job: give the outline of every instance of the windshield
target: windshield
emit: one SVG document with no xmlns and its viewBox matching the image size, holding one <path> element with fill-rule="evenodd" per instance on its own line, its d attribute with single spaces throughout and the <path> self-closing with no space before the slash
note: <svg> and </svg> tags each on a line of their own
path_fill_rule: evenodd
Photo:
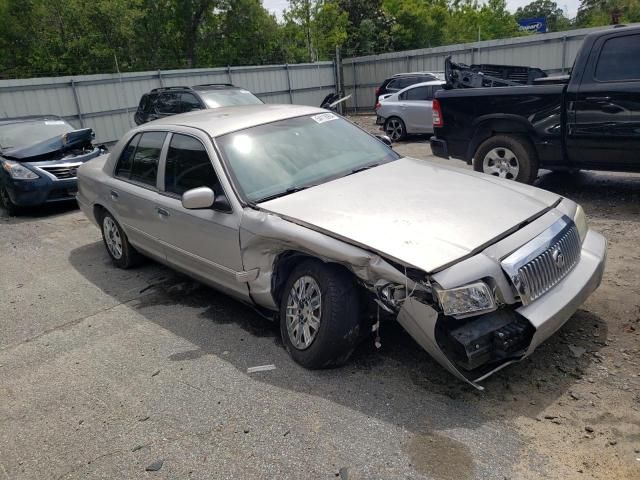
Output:
<svg viewBox="0 0 640 480">
<path fill-rule="evenodd" d="M 216 108 L 230 106 L 247 105 L 262 104 L 263 102 L 249 91 L 242 89 L 227 89 L 229 90 L 201 91 L 199 93 L 208 108 Z"/>
<path fill-rule="evenodd" d="M 0 125 L 0 148 L 7 149 L 29 146 L 58 136 L 73 130 L 69 124 L 61 120 L 35 120 L 33 121 L 23 121 L 15 123 Z"/>
<path fill-rule="evenodd" d="M 399 155 L 383 143 L 337 115 L 329 112 L 316 115 L 292 118 L 231 133 L 217 138 L 218 144 L 241 190 L 249 201 L 258 202 L 349 174 L 357 170 L 399 159 Z"/>
</svg>

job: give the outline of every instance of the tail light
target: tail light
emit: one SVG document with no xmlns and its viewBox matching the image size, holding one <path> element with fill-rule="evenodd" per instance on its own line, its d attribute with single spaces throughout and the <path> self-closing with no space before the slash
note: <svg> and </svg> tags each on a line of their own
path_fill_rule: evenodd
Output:
<svg viewBox="0 0 640 480">
<path fill-rule="evenodd" d="M 375 108 L 376 110 L 380 108 L 381 107 L 381 103 L 378 101 L 375 106 Z"/>
<path fill-rule="evenodd" d="M 433 127 L 444 127 L 444 121 L 441 106 L 438 100 L 434 99 L 432 103 L 432 109 Z"/>
</svg>

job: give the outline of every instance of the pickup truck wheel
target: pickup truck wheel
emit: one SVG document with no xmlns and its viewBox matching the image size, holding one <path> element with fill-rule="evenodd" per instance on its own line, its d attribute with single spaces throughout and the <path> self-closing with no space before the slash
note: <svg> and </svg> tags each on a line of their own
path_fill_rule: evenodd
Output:
<svg viewBox="0 0 640 480">
<path fill-rule="evenodd" d="M 396 117 L 391 117 L 386 120 L 384 126 L 384 130 L 387 136 L 394 142 L 402 140 L 406 137 L 406 127 L 404 123 L 400 118 Z"/>
<path fill-rule="evenodd" d="M 314 260 L 308 260 L 298 265 L 290 275 L 283 291 L 280 308 L 280 328 L 284 344 L 288 352 L 297 363 L 309 369 L 318 369 L 335 367 L 345 363 L 357 345 L 360 338 L 359 301 L 355 283 L 350 274 L 339 267 Z"/>
<path fill-rule="evenodd" d="M 127 236 L 113 216 L 106 211 L 101 218 L 101 228 L 103 239 L 106 249 L 114 264 L 118 267 L 123 269 L 127 269 L 136 265 L 140 262 L 141 256 L 129 242 Z"/>
<path fill-rule="evenodd" d="M 519 136 L 496 135 L 484 141 L 478 148 L 473 160 L 474 170 L 523 183 L 531 184 L 537 177 L 538 169 L 538 162 L 535 150 L 527 138 Z"/>
<path fill-rule="evenodd" d="M 18 211 L 18 206 L 14 204 L 11 200 L 5 186 L 0 186 L 0 204 L 4 209 L 8 216 L 15 216 Z"/>
</svg>

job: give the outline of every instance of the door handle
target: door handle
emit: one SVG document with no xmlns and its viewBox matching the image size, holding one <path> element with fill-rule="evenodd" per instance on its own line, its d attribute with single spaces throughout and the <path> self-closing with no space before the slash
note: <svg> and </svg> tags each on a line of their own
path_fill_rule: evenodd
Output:
<svg viewBox="0 0 640 480">
<path fill-rule="evenodd" d="M 594 96 L 592 97 L 586 97 L 586 100 L 591 102 L 602 103 L 608 102 L 612 101 L 610 96 Z"/>
<path fill-rule="evenodd" d="M 156 207 L 156 210 L 158 214 L 162 217 L 167 217 L 169 216 L 169 212 L 166 210 L 162 208 Z"/>
<path fill-rule="evenodd" d="M 119 198 L 119 195 L 117 191 L 113 190 L 111 190 L 110 193 L 111 198 L 115 201 L 116 200 Z"/>
</svg>

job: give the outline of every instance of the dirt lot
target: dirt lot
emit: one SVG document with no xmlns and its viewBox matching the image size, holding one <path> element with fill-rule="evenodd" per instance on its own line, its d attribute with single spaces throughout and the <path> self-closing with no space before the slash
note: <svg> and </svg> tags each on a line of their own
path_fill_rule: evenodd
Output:
<svg viewBox="0 0 640 480">
<path fill-rule="evenodd" d="M 583 172 L 577 175 L 542 174 L 536 185 L 576 199 L 584 206 L 592 225 L 609 239 L 609 259 L 602 286 L 564 327 L 525 361 L 507 368 L 484 382 L 484 393 L 460 383 L 428 357 L 396 324 L 383 326 L 381 350 L 363 344 L 347 367 L 330 371 L 308 372 L 290 361 L 279 340 L 277 328 L 242 305 L 152 262 L 130 272 L 112 268 L 96 229 L 72 206 L 29 211 L 17 219 L 0 215 L 0 447 L 0 479 L 151 478 L 205 478 L 494 479 L 573 478 L 640 479 L 640 175 Z M 424 159 L 430 155 L 426 139 L 417 137 L 396 147 L 399 152 Z M 247 374 L 247 367 L 275 363 L 275 371 Z M 355 119 L 373 129 L 369 116 Z M 463 162 L 436 160 L 465 168 Z M 144 469 L 159 461 L 156 472 Z"/>
</svg>

